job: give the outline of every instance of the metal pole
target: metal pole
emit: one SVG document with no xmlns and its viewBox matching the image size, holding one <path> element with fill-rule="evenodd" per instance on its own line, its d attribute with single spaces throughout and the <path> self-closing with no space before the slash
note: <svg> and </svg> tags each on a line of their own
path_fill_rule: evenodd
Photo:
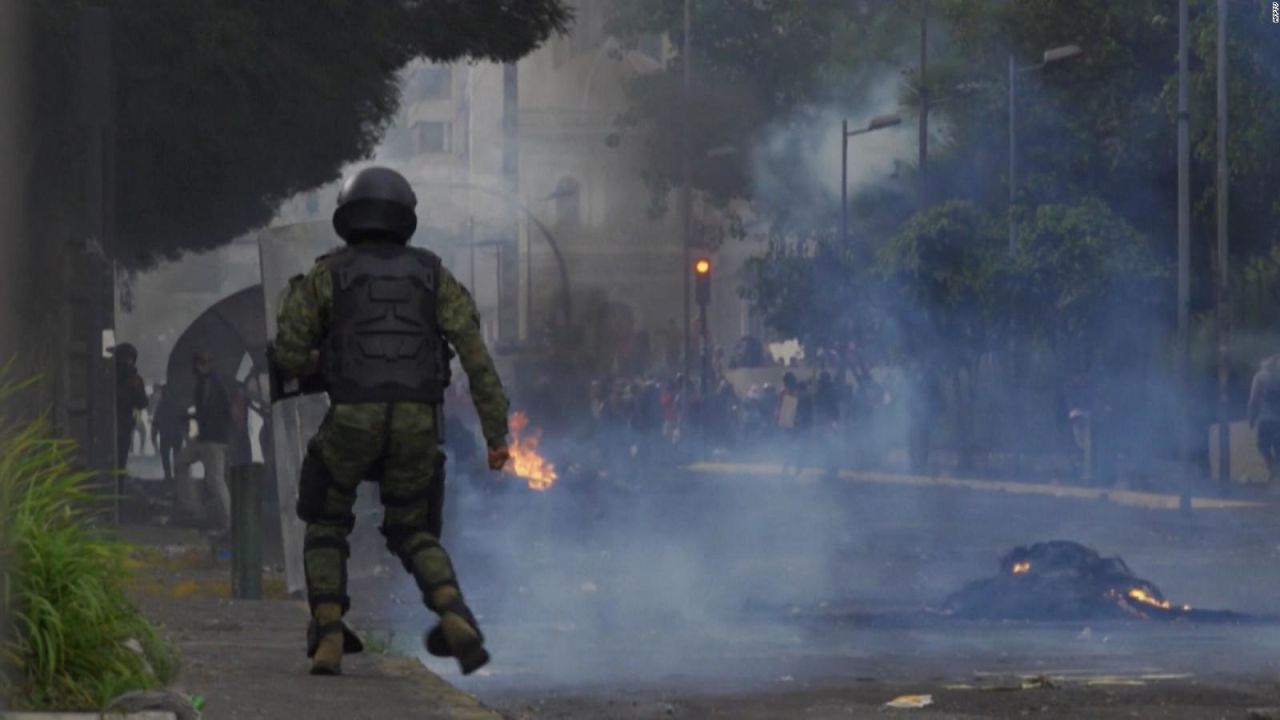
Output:
<svg viewBox="0 0 1280 720">
<path fill-rule="evenodd" d="M 1011 52 L 1008 59 L 1008 83 L 1009 87 L 1008 108 L 1009 165 L 1008 170 L 1008 255 L 1011 261 L 1016 253 L 1016 227 L 1015 218 L 1016 184 L 1016 69 L 1014 56 Z M 1009 416 L 1013 419 L 1014 427 L 1021 426 L 1021 365 L 1017 350 L 1018 341 L 1016 337 L 1018 309 L 1016 301 L 1010 297 L 1010 358 L 1013 377 L 1012 388 L 1012 405 Z M 1010 477 L 1016 477 L 1020 471 L 1021 457 L 1021 445 L 1012 448 L 1012 462 L 1009 468 Z M 1012 284 L 1009 292 L 1014 292 Z"/>
<path fill-rule="evenodd" d="M 1184 467 L 1189 467 L 1191 450 L 1190 419 L 1190 334 L 1189 323 L 1190 257 L 1189 112 L 1188 61 L 1189 46 L 1188 31 L 1188 0 L 1179 0 L 1179 56 L 1177 138 L 1178 168 L 1177 253 L 1178 259 L 1177 282 L 1177 341 L 1175 351 L 1175 365 L 1180 398 L 1177 428 L 1178 456 Z"/>
<path fill-rule="evenodd" d="M 686 382 L 690 382 L 691 358 L 691 283 L 692 241 L 690 224 L 691 220 L 691 173 L 689 132 L 691 71 L 691 0 L 685 0 L 683 11 L 683 27 L 684 33 L 682 54 L 683 70 L 683 93 L 682 104 L 685 108 L 685 116 L 681 125 L 682 137 L 682 185 L 680 203 L 680 221 L 683 243 L 683 258 L 681 264 L 681 275 L 683 280 L 683 376 Z M 682 388 L 680 394 L 682 406 L 679 411 L 684 414 L 685 393 Z"/>
<path fill-rule="evenodd" d="M 700 381 L 703 397 L 706 398 L 713 389 L 709 387 L 711 380 L 711 368 L 710 341 L 708 317 L 708 303 L 700 303 L 701 366 L 700 370 L 701 376 Z"/>
<path fill-rule="evenodd" d="M 1009 153 L 1008 184 L 1008 252 L 1011 258 L 1015 251 L 1015 222 L 1014 215 L 1016 187 L 1016 72 L 1014 55 L 1010 54 L 1008 59 L 1009 87 L 1008 110 Z"/>
<path fill-rule="evenodd" d="M 927 176 L 928 168 L 928 129 L 929 95 L 927 79 L 927 29 L 928 9 L 927 0 L 921 3 L 922 14 L 920 34 L 920 76 L 919 80 L 920 94 L 919 132 L 918 149 L 918 165 L 919 201 L 922 208 L 926 204 L 928 192 Z"/>
<path fill-rule="evenodd" d="M 1230 485 L 1229 394 L 1230 300 L 1229 275 L 1228 208 L 1227 125 L 1228 121 L 1227 66 L 1227 0 L 1217 0 L 1217 164 L 1216 200 L 1218 277 L 1217 317 L 1218 413 L 1219 480 L 1221 492 L 1228 492 Z"/>
<path fill-rule="evenodd" d="M 841 190 L 841 247 L 847 247 L 848 220 L 847 197 L 848 137 L 848 119 L 842 121 L 842 151 Z"/>
<path fill-rule="evenodd" d="M 519 336 L 518 287 L 519 283 L 518 250 L 519 220 L 514 212 L 509 212 L 506 218 L 511 235 L 511 242 L 500 246 L 496 251 L 498 291 L 498 337 L 505 342 L 515 341 Z M 519 112 L 518 67 L 514 62 L 503 65 L 503 117 L 502 171 L 506 191 L 513 196 L 519 196 Z"/>
<path fill-rule="evenodd" d="M 232 566 L 232 589 L 234 598 L 257 600 L 262 598 L 262 484 L 266 468 L 261 462 L 233 466 L 230 470 Z"/>
<path fill-rule="evenodd" d="M 87 465 L 100 473 L 101 486 L 114 488 L 109 506 L 112 522 L 118 522 L 124 477 L 115 473 L 123 463 L 117 448 L 116 383 L 114 360 L 104 357 L 104 334 L 114 328 L 115 163 L 114 152 L 115 82 L 113 58 L 112 14 L 109 8 L 87 7 L 81 11 L 77 21 L 78 64 L 76 92 L 85 144 L 84 191 L 86 242 L 81 275 L 83 303 L 71 311 L 79 322 L 73 321 L 72 355 L 84 364 L 75 372 L 83 378 L 83 398 L 68 398 L 71 412 L 84 417 L 83 433 L 78 439 Z"/>
<path fill-rule="evenodd" d="M 474 218 L 469 216 L 468 221 L 469 262 L 469 288 L 472 293 L 477 293 L 476 280 L 476 260 L 474 222 Z"/>
</svg>

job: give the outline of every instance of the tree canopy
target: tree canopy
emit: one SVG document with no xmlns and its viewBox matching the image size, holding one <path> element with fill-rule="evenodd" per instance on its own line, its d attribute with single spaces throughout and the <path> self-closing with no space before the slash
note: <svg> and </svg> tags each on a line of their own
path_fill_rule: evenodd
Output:
<svg viewBox="0 0 1280 720">
<path fill-rule="evenodd" d="M 737 4 L 716 0 L 692 2 L 693 45 L 690 149 L 694 190 L 711 201 L 745 200 L 770 243 L 744 291 L 771 327 L 782 335 L 814 338 L 832 333 L 830 294 L 814 290 L 838 266 L 844 283 L 870 283 L 869 258 L 906 294 L 879 298 L 893 313 L 906 313 L 910 297 L 918 320 L 955 310 L 954 295 L 935 293 L 937 277 L 910 271 L 923 241 L 941 253 L 962 215 L 978 219 L 964 252 L 974 251 L 989 223 L 1003 228 L 1008 210 L 1008 60 L 1018 64 L 1018 172 L 1017 181 L 1018 253 L 1011 259 L 994 252 L 980 280 L 1009 294 L 1023 288 L 1033 319 L 1018 330 L 1037 342 L 1096 329 L 1122 290 L 1115 277 L 1161 301 L 1124 305 L 1143 312 L 1148 326 L 1171 328 L 1176 225 L 1176 123 L 1177 17 L 1169 2 L 933 0 Z M 1231 260 L 1237 270 L 1270 261 L 1280 228 L 1280 206 L 1267 190 L 1280 161 L 1267 147 L 1280 133 L 1280 45 L 1274 44 L 1266 6 L 1234 6 L 1229 25 L 1230 84 Z M 915 154 L 902 152 L 901 175 L 852 190 L 850 247 L 838 248 L 839 200 L 819 190 L 812 174 L 832 168 L 802 167 L 805 140 L 858 113 L 886 82 L 896 87 L 899 114 L 909 121 L 920 110 L 919 20 L 929 13 L 929 87 L 931 129 L 927 204 L 916 198 Z M 613 29 L 624 37 L 658 30 L 670 32 L 676 52 L 664 72 L 636 81 L 626 123 L 649 130 L 651 186 L 659 199 L 680 182 L 683 60 L 679 55 L 683 24 L 680 0 L 620 2 Z M 1214 213 L 1216 11 L 1212 0 L 1191 0 L 1191 107 L 1193 230 L 1193 309 L 1198 312 L 1212 304 Z M 1081 46 L 1083 55 L 1038 67 L 1045 50 L 1070 44 Z M 709 149 L 729 145 L 743 150 L 718 164 L 699 161 Z M 799 128 L 788 145 L 775 153 L 779 128 Z M 983 332 L 1006 332 L 1009 324 L 988 324 Z M 792 159 L 793 168 L 770 167 Z M 800 277 L 810 285 L 790 287 Z"/>
<path fill-rule="evenodd" d="M 518 59 L 567 25 L 572 15 L 563 0 L 414 0 L 370 3 L 347 0 L 166 0 L 162 2 L 105 1 L 96 4 L 112 9 L 116 99 L 118 261 L 136 268 L 189 251 L 208 250 L 268 221 L 281 199 L 334 180 L 344 164 L 369 156 L 398 107 L 398 71 L 416 57 L 445 63 L 465 58 L 506 62 Z M 37 0 L 35 18 L 38 79 L 36 185 L 46 202 L 38 210 L 37 225 L 65 227 L 68 205 L 75 206 L 82 144 L 75 120 L 76 22 L 81 0 Z"/>
</svg>

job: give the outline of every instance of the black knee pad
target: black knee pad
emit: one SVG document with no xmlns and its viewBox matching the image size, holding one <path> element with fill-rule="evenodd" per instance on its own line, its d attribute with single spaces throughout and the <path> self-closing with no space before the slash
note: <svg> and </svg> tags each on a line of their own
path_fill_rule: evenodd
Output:
<svg viewBox="0 0 1280 720">
<path fill-rule="evenodd" d="M 421 548 L 418 543 L 412 543 L 413 547 L 406 546 L 406 542 L 413 534 L 427 532 L 425 525 L 417 524 L 404 524 L 388 525 L 384 523 L 379 529 L 385 540 L 388 551 L 398 557 L 403 557 L 406 553 L 410 555 Z M 437 541 L 432 540 L 431 545 L 438 545 Z M 423 543 L 422 547 L 428 546 Z"/>
<path fill-rule="evenodd" d="M 315 448 L 309 446 L 301 467 L 296 513 L 300 520 L 309 523 L 317 522 L 323 519 L 328 490 L 335 485 L 333 476 Z"/>
</svg>

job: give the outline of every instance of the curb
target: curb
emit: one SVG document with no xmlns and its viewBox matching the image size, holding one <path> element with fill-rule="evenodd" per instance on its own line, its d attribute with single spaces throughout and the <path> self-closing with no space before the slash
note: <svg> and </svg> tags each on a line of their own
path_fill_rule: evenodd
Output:
<svg viewBox="0 0 1280 720">
<path fill-rule="evenodd" d="M 947 476 L 924 476 L 883 472 L 839 470 L 839 479 L 853 483 L 886 485 L 947 488 L 1051 497 L 1063 499 L 1110 502 L 1119 505 L 1157 510 L 1226 510 L 1268 508 L 1272 503 L 1256 500 L 1240 500 L 1184 496 L 1149 492 L 1079 486 L 956 478 Z M 762 463 L 699 462 L 683 466 L 684 470 L 699 473 L 764 476 L 784 476 L 784 470 L 781 465 Z M 811 468 L 801 474 L 807 479 L 817 479 L 823 476 Z"/>
<path fill-rule="evenodd" d="M 446 699 L 449 705 L 447 717 L 451 720 L 501 720 L 501 714 L 486 706 L 477 698 L 459 689 L 426 668 L 416 657 L 388 657 L 381 664 L 385 673 L 407 677 L 423 688 Z"/>
<path fill-rule="evenodd" d="M 31 712 L 10 712 L 0 714 L 0 720 L 177 720 L 177 716 L 171 712 L 150 711 L 130 714 L 110 714 L 71 712 L 67 713 Z"/>
</svg>

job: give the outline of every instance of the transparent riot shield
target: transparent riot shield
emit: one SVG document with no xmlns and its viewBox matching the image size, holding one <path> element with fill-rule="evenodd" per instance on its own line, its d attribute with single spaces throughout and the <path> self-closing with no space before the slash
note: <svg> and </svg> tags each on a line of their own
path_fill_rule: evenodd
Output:
<svg viewBox="0 0 1280 720">
<path fill-rule="evenodd" d="M 295 514 L 300 468 L 308 442 L 318 429 L 328 409 L 328 398 L 322 394 L 310 394 L 277 401 L 272 405 L 271 420 L 274 473 L 277 484 L 287 586 L 291 594 L 305 591 L 302 545 L 305 527 Z M 266 308 L 267 337 L 274 340 L 277 330 L 277 317 L 291 277 L 309 271 L 316 258 L 341 244 L 328 222 L 314 222 L 271 228 L 258 234 L 262 282 Z M 377 527 L 380 523 L 381 508 L 371 487 L 362 484 L 356 504 L 356 527 L 350 538 L 349 578 L 356 579 L 371 575 L 385 559 L 385 551 Z"/>
</svg>

